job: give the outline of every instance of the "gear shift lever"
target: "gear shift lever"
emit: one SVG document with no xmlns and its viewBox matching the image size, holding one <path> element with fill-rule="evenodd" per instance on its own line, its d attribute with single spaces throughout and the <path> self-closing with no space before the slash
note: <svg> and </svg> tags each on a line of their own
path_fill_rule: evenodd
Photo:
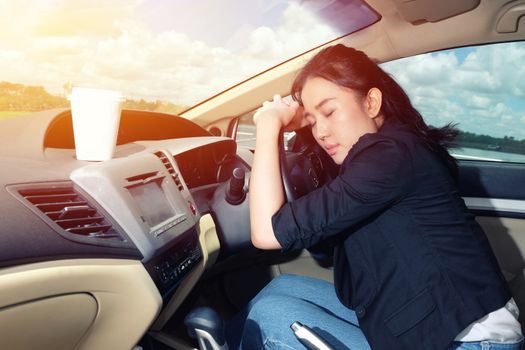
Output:
<svg viewBox="0 0 525 350">
<path fill-rule="evenodd" d="M 207 307 L 200 307 L 190 312 L 185 318 L 184 322 L 188 330 L 190 337 L 197 338 L 200 350 L 228 350 L 228 346 L 226 343 L 224 329 L 224 321 L 215 311 Z"/>
<path fill-rule="evenodd" d="M 246 196 L 246 192 L 244 191 L 245 177 L 245 173 L 243 169 L 239 168 L 235 168 L 232 173 L 226 194 L 226 201 L 232 205 L 237 205 L 243 202 Z"/>
</svg>

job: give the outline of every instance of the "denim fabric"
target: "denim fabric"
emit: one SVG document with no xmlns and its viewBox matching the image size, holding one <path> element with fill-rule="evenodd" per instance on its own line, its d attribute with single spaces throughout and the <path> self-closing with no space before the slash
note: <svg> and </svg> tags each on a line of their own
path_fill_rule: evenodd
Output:
<svg viewBox="0 0 525 350">
<path fill-rule="evenodd" d="M 332 345 L 336 350 L 369 350 L 370 346 L 360 328 L 355 312 L 341 304 L 335 293 L 333 284 L 320 280 L 307 277 L 291 275 L 283 275 L 276 278 L 261 291 L 247 306 L 241 313 L 228 322 L 226 332 L 229 349 L 256 350 L 264 349 L 297 350 L 306 349 L 296 339 L 290 327 L 293 322 L 298 321 L 310 327 Z M 447 350 L 521 350 L 523 341 L 507 343 L 488 341 L 480 342 L 453 342 Z"/>
<path fill-rule="evenodd" d="M 523 340 L 516 342 L 498 342 L 492 341 L 470 342 L 453 342 L 451 346 L 450 346 L 448 350 L 521 350 L 522 348 Z"/>
<path fill-rule="evenodd" d="M 308 326 L 330 343 L 334 348 L 344 350 L 370 350 L 369 345 L 359 326 L 355 312 L 342 305 L 336 296 L 333 284 L 324 281 L 302 276 L 283 275 L 275 279 L 258 294 L 249 304 L 245 311 L 228 323 L 227 332 L 228 342 L 230 349 L 256 350 L 261 349 L 304 349 L 303 345 L 298 342 L 290 327 L 293 322 L 298 321 Z"/>
</svg>

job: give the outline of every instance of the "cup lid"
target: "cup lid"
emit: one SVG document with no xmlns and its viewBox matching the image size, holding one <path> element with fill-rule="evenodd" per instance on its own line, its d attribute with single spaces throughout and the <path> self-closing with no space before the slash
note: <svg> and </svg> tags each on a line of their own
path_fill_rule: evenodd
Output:
<svg viewBox="0 0 525 350">
<path fill-rule="evenodd" d="M 124 96 L 123 96 L 122 92 L 114 90 L 83 87 L 73 87 L 72 92 L 68 97 L 68 100 L 80 98 L 94 98 L 105 99 L 124 100 Z"/>
</svg>

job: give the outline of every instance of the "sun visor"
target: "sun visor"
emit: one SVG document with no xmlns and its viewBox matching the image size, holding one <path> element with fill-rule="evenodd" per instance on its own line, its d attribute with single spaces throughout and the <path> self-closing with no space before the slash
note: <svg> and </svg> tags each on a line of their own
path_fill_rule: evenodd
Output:
<svg viewBox="0 0 525 350">
<path fill-rule="evenodd" d="M 428 22 L 437 22 L 472 10 L 478 6 L 481 0 L 464 0 L 460 1 L 454 0 L 442 0 L 438 1 L 432 0 L 395 0 L 395 3 L 402 16 L 406 21 L 416 25 Z"/>
</svg>

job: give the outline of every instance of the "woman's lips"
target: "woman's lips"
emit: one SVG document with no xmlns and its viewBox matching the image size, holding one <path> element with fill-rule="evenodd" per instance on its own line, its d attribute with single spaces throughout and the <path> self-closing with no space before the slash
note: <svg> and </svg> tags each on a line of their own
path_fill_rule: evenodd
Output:
<svg viewBox="0 0 525 350">
<path fill-rule="evenodd" d="M 335 155 L 337 153 L 338 145 L 326 145 L 325 148 L 326 152 L 331 156 Z"/>
</svg>

